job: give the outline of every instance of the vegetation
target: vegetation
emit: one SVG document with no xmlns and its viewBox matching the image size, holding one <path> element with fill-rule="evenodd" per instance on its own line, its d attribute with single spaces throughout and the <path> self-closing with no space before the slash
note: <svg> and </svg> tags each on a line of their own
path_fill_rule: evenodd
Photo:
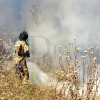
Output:
<svg viewBox="0 0 100 100">
<path fill-rule="evenodd" d="M 10 48 L 11 53 L 5 55 L 7 56 L 5 57 L 2 55 L 1 59 L 2 67 L 0 70 L 0 100 L 99 100 L 99 82 L 100 72 L 98 64 L 98 47 L 94 48 L 93 46 L 87 49 L 89 50 L 85 51 L 84 50 L 84 54 L 82 57 L 81 61 L 79 60 L 77 55 L 78 55 L 80 49 L 76 46 L 76 40 L 75 38 L 73 43 L 69 42 L 68 44 L 68 48 L 63 51 L 65 51 L 65 60 L 63 57 L 61 54 L 61 46 L 59 46 L 59 52 L 57 55 L 60 67 L 56 71 L 54 68 L 53 70 L 51 58 L 48 62 L 47 66 L 51 67 L 49 69 L 53 71 L 53 75 L 47 83 L 49 84 L 36 84 L 35 82 L 31 82 L 31 80 L 29 80 L 24 84 L 22 83 L 17 74 L 15 74 L 15 70 L 13 64 L 14 66 L 12 59 L 10 59 L 11 57 L 12 52 Z M 54 85 L 53 81 L 54 79 L 56 80 Z M 9 55 L 9 59 L 4 59 L 8 57 Z M 63 62 L 63 58 L 65 61 L 66 62 Z M 46 68 L 48 69 L 48 67 L 45 67 L 44 69 Z M 48 71 L 49 70 L 44 70 L 44 71 Z M 42 71 L 43 69 L 43 67 L 42 66 Z"/>
</svg>

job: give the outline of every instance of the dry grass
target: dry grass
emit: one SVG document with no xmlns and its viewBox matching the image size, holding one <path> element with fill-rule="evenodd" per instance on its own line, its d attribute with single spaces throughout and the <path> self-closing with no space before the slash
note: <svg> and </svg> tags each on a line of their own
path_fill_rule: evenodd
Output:
<svg viewBox="0 0 100 100">
<path fill-rule="evenodd" d="M 80 63 L 80 59 L 79 61 L 77 55 L 79 51 L 79 48 L 76 47 L 76 40 L 75 38 L 73 43 L 69 42 L 68 43 L 68 47 L 70 48 L 65 49 L 65 54 L 66 52 L 65 57 L 66 61 L 64 65 L 62 58 L 63 59 L 62 55 L 61 54 L 61 46 L 59 46 L 59 54 L 57 55 L 58 57 L 59 63 L 61 70 L 60 72 L 56 72 L 55 74 L 57 77 L 59 82 L 60 81 L 66 81 L 67 84 L 65 88 L 65 90 L 63 86 L 62 90 L 64 89 L 65 93 L 66 92 L 66 88 L 68 93 L 67 96 L 66 98 L 65 96 L 65 100 L 69 99 L 68 95 L 69 96 L 70 96 L 71 100 L 97 100 L 98 91 L 99 85 L 100 70 L 98 66 L 98 48 L 96 48 L 96 52 L 95 53 L 95 48 L 93 46 L 89 48 L 88 47 L 88 51 L 84 51 L 84 56 L 82 56 L 82 64 Z"/>
<path fill-rule="evenodd" d="M 99 97 L 96 97 L 93 99 L 93 97 L 89 98 L 91 99 L 83 99 L 87 96 L 84 95 L 84 98 L 78 99 L 78 97 L 77 95 L 77 99 L 74 99 L 75 95 L 75 93 L 79 92 L 77 91 L 78 92 L 73 92 L 71 85 L 72 86 L 71 84 L 67 84 L 69 85 L 67 86 L 66 87 L 67 83 L 64 83 L 62 87 L 60 89 L 56 88 L 58 87 L 58 84 L 54 85 L 56 86 L 51 85 L 47 86 L 46 84 L 46 86 L 42 85 L 38 85 L 34 83 L 30 83 L 32 82 L 30 81 L 29 80 L 27 84 L 22 84 L 18 77 L 14 72 L 14 71 L 11 70 L 13 69 L 9 69 L 9 70 L 5 68 L 2 70 L 0 70 L 0 100 L 94 100 L 99 100 Z M 66 93 L 65 91 L 67 90 L 67 94 Z M 68 90 L 66 89 L 70 89 Z M 73 99 L 72 98 L 73 96 Z"/>
<path fill-rule="evenodd" d="M 82 57 L 82 61 L 81 59 L 82 65 L 78 59 L 77 55 L 79 51 L 79 48 L 76 47 L 76 40 L 75 38 L 73 43 L 69 42 L 68 45 L 69 48 L 65 49 L 65 63 L 63 63 L 63 58 L 61 54 L 61 46 L 59 46 L 59 54 L 57 55 L 59 62 L 60 68 L 58 71 L 54 71 L 54 75 L 53 75 L 57 80 L 56 84 L 54 85 L 51 80 L 49 83 L 48 81 L 49 85 L 38 85 L 29 81 L 27 81 L 27 84 L 22 84 L 22 83 L 17 74 L 15 74 L 15 70 L 13 66 L 11 66 L 12 64 L 13 65 L 12 61 L 8 61 L 7 63 L 5 57 L 1 59 L 3 59 L 5 60 L 4 64 L 2 63 L 3 68 L 4 69 L 0 70 L 0 100 L 99 100 L 100 96 L 98 95 L 99 81 L 99 73 L 100 71 L 98 65 L 98 49 L 97 47 L 95 52 L 95 48 L 93 46 L 87 49 L 89 50 L 85 51 L 84 50 L 84 54 Z M 9 68 L 8 65 L 9 63 L 10 65 L 10 66 Z M 61 83 L 61 84 L 58 83 L 62 82 Z"/>
</svg>

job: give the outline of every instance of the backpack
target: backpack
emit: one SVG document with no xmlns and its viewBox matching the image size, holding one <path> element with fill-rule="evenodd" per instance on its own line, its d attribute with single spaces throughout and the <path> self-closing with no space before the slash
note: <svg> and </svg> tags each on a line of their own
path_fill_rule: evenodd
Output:
<svg viewBox="0 0 100 100">
<path fill-rule="evenodd" d="M 17 41 L 15 45 L 15 55 L 21 57 L 28 57 L 26 58 L 30 57 L 29 48 L 29 46 L 27 42 L 25 42 L 25 45 L 23 49 L 22 46 L 22 41 Z"/>
</svg>

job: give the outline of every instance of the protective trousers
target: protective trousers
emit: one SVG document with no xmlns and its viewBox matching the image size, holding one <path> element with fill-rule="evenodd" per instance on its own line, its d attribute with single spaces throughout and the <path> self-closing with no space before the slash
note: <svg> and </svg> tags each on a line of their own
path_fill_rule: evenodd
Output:
<svg viewBox="0 0 100 100">
<path fill-rule="evenodd" d="M 26 59 L 23 59 L 20 63 L 21 66 L 23 71 L 22 74 L 23 72 L 23 80 L 28 80 L 29 78 L 29 73 L 26 62 Z"/>
</svg>

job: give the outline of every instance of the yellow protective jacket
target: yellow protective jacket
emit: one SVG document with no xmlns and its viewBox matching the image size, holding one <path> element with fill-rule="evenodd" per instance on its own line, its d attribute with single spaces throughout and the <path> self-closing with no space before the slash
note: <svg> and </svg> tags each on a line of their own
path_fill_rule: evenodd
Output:
<svg viewBox="0 0 100 100">
<path fill-rule="evenodd" d="M 29 48 L 29 46 L 27 42 L 25 42 L 25 44 L 23 48 L 22 47 L 22 41 L 17 41 L 15 44 L 14 49 L 15 47 L 15 55 L 14 62 L 17 63 L 24 57 L 30 57 Z"/>
</svg>

